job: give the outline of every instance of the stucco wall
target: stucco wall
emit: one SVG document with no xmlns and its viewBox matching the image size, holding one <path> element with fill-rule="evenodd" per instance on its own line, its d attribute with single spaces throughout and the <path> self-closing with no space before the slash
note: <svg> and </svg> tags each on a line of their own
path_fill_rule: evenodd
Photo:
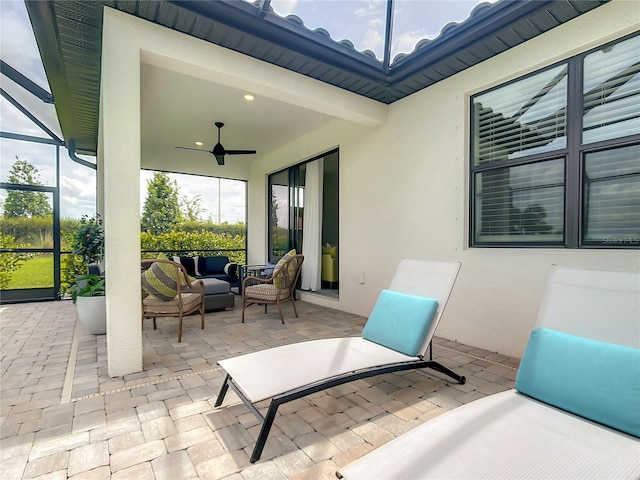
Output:
<svg viewBox="0 0 640 480">
<path fill-rule="evenodd" d="M 139 222 L 140 168 L 181 171 L 195 174 L 212 175 L 208 162 L 177 159 L 174 149 L 155 150 L 141 145 L 141 131 L 146 128 L 144 111 L 153 100 L 152 75 L 145 75 L 150 68 L 160 68 L 223 85 L 241 87 L 261 95 L 301 108 L 364 125 L 381 125 L 386 121 L 387 109 L 382 104 L 251 58 L 109 8 L 104 9 L 98 162 L 100 166 L 98 173 L 100 206 L 105 228 L 105 267 L 107 278 L 107 338 L 109 373 L 113 377 L 142 370 L 142 352 L 139 269 L 140 251 Z M 249 185 L 249 208 L 254 218 L 265 198 L 256 198 L 254 190 L 264 191 L 264 175 L 259 186 Z M 246 179 L 248 167 L 224 166 L 227 178 Z M 255 250 L 264 252 L 264 219 L 255 223 L 253 239 L 263 238 L 262 246 Z"/>
<path fill-rule="evenodd" d="M 365 128 L 337 120 L 319 129 L 252 165 L 249 180 L 249 252 L 255 262 L 266 249 L 266 177 L 268 173 L 310 157 L 337 145 L 340 149 L 340 301 L 334 302 L 312 295 L 303 295 L 304 299 L 367 316 L 380 290 L 388 285 L 400 258 L 450 259 L 462 261 L 463 265 L 455 291 L 438 331 L 438 335 L 509 355 L 520 356 L 535 320 L 548 273 L 552 264 L 598 269 L 640 270 L 639 251 L 552 249 L 508 249 L 468 248 L 468 177 L 469 97 L 473 94 L 640 29 L 640 11 L 634 2 L 614 1 L 527 43 L 391 105 L 386 126 Z M 365 284 L 358 282 L 364 272 Z"/>
<path fill-rule="evenodd" d="M 388 107 L 327 85 L 109 9 L 105 13 L 100 160 L 105 166 L 100 175 L 107 243 L 108 301 L 108 355 L 119 363 L 109 366 L 113 375 L 139 370 L 141 350 L 137 346 L 129 357 L 120 357 L 141 341 L 139 330 L 139 292 L 134 287 L 138 249 L 139 182 L 135 171 L 140 167 L 166 169 L 173 163 L 140 149 L 139 133 L 126 126 L 137 124 L 145 104 L 144 65 L 180 71 L 218 83 L 240 85 L 260 94 L 335 117 L 332 121 L 268 155 L 258 155 L 246 169 L 232 171 L 232 178 L 248 179 L 248 262 L 263 263 L 267 252 L 267 174 L 338 147 L 340 151 L 340 299 L 334 302 L 308 293 L 302 298 L 362 315 L 368 315 L 380 290 L 388 285 L 400 258 L 456 259 L 463 262 L 460 278 L 437 334 L 508 355 L 520 356 L 538 309 L 546 277 L 552 264 L 601 269 L 640 270 L 638 251 L 545 249 L 468 249 L 468 100 L 470 95 L 640 29 L 640 12 L 635 1 L 616 0 L 548 33 Z M 209 174 L 191 163 L 184 166 L 191 173 Z"/>
</svg>

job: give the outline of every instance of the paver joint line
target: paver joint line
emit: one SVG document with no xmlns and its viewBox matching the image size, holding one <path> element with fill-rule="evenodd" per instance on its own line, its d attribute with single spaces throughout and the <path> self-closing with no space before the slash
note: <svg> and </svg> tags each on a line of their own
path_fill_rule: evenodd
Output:
<svg viewBox="0 0 640 480">
<path fill-rule="evenodd" d="M 152 385 L 160 384 L 183 378 L 202 374 L 215 371 L 220 371 L 220 367 L 212 367 L 212 368 L 195 372 L 191 372 L 169 377 L 162 378 L 132 385 L 117 388 L 89 395 L 73 398 L 69 401 L 74 402 L 90 398 L 107 395 L 124 391 L 128 391 Z"/>
</svg>

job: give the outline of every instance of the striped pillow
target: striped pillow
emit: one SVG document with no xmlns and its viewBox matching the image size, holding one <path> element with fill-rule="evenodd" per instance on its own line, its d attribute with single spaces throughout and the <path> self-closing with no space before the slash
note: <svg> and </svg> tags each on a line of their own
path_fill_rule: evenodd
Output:
<svg viewBox="0 0 640 480">
<path fill-rule="evenodd" d="M 278 289 L 282 289 L 287 288 L 287 285 L 291 282 L 290 277 L 292 277 L 295 271 L 295 264 L 290 262 L 285 270 L 283 269 L 284 265 L 288 260 L 296 255 L 296 250 L 292 249 L 284 255 L 277 263 L 274 269 L 273 274 L 273 285 Z"/>
<path fill-rule="evenodd" d="M 143 272 L 142 277 L 142 287 L 144 291 L 159 298 L 165 301 L 173 300 L 176 296 L 178 287 L 175 278 L 175 267 L 169 263 L 154 262 L 148 269 Z"/>
</svg>

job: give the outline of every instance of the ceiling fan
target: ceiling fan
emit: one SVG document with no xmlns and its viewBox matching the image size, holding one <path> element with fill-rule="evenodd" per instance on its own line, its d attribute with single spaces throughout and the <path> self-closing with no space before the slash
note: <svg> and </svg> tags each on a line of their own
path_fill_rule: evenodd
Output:
<svg viewBox="0 0 640 480">
<path fill-rule="evenodd" d="M 224 159 L 225 155 L 233 155 L 256 154 L 256 150 L 226 150 L 220 142 L 220 130 L 225 124 L 221 122 L 215 122 L 215 126 L 217 127 L 218 131 L 218 142 L 211 151 L 201 149 L 186 147 L 176 146 L 175 148 L 181 149 L 192 150 L 210 153 L 214 155 L 219 166 L 220 165 L 224 165 Z"/>
</svg>

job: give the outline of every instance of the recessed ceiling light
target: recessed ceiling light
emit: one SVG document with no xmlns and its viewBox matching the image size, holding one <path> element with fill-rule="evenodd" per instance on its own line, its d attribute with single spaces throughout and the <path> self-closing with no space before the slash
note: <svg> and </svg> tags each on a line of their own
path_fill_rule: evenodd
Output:
<svg viewBox="0 0 640 480">
<path fill-rule="evenodd" d="M 244 97 L 245 100 L 248 101 L 252 101 L 256 98 L 253 95 L 249 94 L 245 94 Z"/>
<path fill-rule="evenodd" d="M 203 144 L 204 143 L 200 141 L 197 141 L 194 143 L 198 146 L 202 146 Z"/>
</svg>

